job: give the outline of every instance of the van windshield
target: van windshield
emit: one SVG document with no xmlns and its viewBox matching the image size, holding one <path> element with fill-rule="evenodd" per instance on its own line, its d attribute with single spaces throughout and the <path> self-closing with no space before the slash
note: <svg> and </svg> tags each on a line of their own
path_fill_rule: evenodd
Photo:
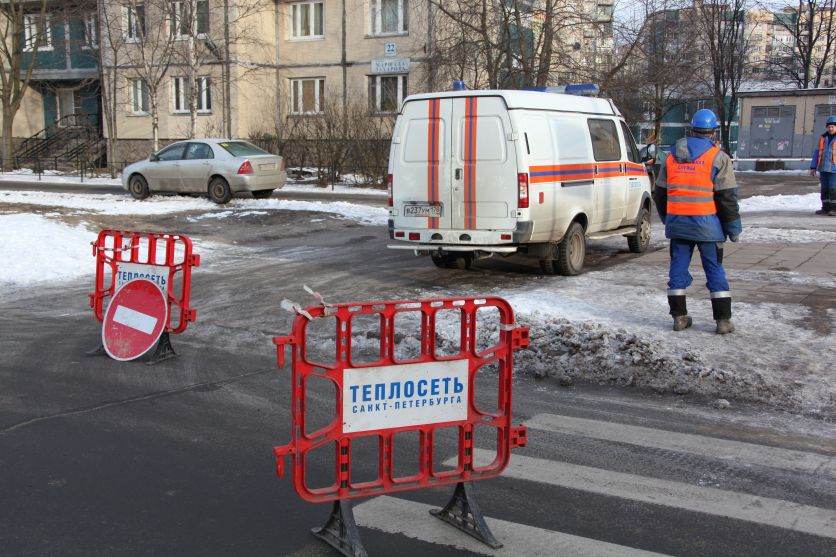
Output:
<svg viewBox="0 0 836 557">
<path fill-rule="evenodd" d="M 233 141 L 231 142 L 226 142 L 220 143 L 221 147 L 234 156 L 238 157 L 258 155 L 269 155 L 269 153 L 247 142 L 241 141 Z"/>
</svg>

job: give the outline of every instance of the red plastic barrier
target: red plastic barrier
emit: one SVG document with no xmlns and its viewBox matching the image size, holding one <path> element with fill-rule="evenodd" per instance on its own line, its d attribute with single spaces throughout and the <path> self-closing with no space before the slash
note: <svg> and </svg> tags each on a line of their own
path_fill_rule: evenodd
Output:
<svg viewBox="0 0 836 557">
<path fill-rule="evenodd" d="M 508 464 L 511 449 L 525 445 L 527 428 L 511 426 L 512 408 L 513 351 L 528 347 L 528 328 L 515 326 L 512 308 L 503 298 L 492 298 L 460 298 L 360 303 L 312 306 L 298 311 L 291 335 L 275 337 L 279 367 L 284 367 L 285 344 L 292 346 L 292 436 L 290 445 L 273 448 L 277 458 L 277 475 L 284 476 L 284 456 L 291 456 L 294 486 L 300 497 L 309 502 L 324 502 L 497 477 Z M 329 381 L 335 386 L 334 420 L 315 431 L 307 430 L 308 406 L 317 396 L 308 393 L 310 381 Z M 332 362 L 315 362 L 309 355 L 309 327 L 320 319 L 333 317 L 335 354 Z M 377 477 L 361 482 L 352 482 L 353 444 L 367 437 L 378 447 Z M 420 355 L 401 361 L 396 356 L 396 334 L 409 336 L 410 331 L 396 331 L 396 324 L 408 313 L 420 320 Z M 436 345 L 438 314 L 460 315 L 458 354 L 439 355 Z M 457 465 L 443 470 L 435 460 L 436 434 L 443 428 L 455 428 L 458 438 Z M 476 401 L 478 371 L 496 362 L 498 393 L 487 393 L 496 399 L 496 408 L 480 408 Z M 477 351 L 477 312 L 488 309 L 498 315 L 496 343 Z M 366 340 L 368 332 L 378 336 L 379 359 L 361 363 L 357 361 L 353 333 Z M 334 461 L 334 477 L 313 487 L 311 465 L 321 453 Z M 478 467 L 474 461 L 475 436 L 488 431 L 487 444 L 496 449 L 494 461 Z M 418 473 L 398 477 L 394 462 L 397 452 L 399 461 L 413 459 Z M 405 455 L 406 448 L 399 445 L 399 434 L 417 432 L 417 452 Z M 379 331 L 354 331 L 353 325 L 359 316 L 363 320 L 379 318 Z M 316 483 L 322 482 L 320 464 Z M 483 447 L 487 440 L 480 438 Z"/>
<path fill-rule="evenodd" d="M 191 268 L 199 266 L 200 256 L 193 253 L 192 241 L 185 235 L 146 232 L 102 230 L 93 244 L 93 254 L 96 258 L 95 292 L 89 294 L 91 307 L 97 319 L 102 322 L 106 299 L 113 296 L 121 285 L 134 278 L 146 278 L 156 283 L 167 296 L 169 306 L 168 317 L 164 333 L 182 333 L 190 321 L 196 320 L 196 310 L 189 307 Z"/>
</svg>

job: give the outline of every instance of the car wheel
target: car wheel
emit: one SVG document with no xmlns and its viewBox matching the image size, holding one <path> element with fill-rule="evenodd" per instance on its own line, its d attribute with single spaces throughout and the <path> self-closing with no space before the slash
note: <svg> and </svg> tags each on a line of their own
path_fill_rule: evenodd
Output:
<svg viewBox="0 0 836 557">
<path fill-rule="evenodd" d="M 143 176 L 135 173 L 129 180 L 129 191 L 134 199 L 141 200 L 150 196 L 150 191 L 147 182 Z"/>
<path fill-rule="evenodd" d="M 447 257 L 441 253 L 436 252 L 431 254 L 431 259 L 433 263 L 436 267 L 443 268 L 448 267 L 447 261 Z"/>
<path fill-rule="evenodd" d="M 232 192 L 227 181 L 221 177 L 215 177 L 209 182 L 208 193 L 210 200 L 217 204 L 226 204 L 232 197 Z"/>
<path fill-rule="evenodd" d="M 642 253 L 646 251 L 650 243 L 651 231 L 650 213 L 647 208 L 642 207 L 636 226 L 636 234 L 627 237 L 628 245 L 631 252 L 636 253 Z"/>
<path fill-rule="evenodd" d="M 274 190 L 275 189 L 267 189 L 263 190 L 252 191 L 252 194 L 255 199 L 265 199 L 270 198 Z"/>
<path fill-rule="evenodd" d="M 560 274 L 566 276 L 573 276 L 578 274 L 582 271 L 585 258 L 585 236 L 583 228 L 579 223 L 573 222 L 569 227 L 566 233 L 558 246 L 558 256 L 556 260 Z"/>
</svg>

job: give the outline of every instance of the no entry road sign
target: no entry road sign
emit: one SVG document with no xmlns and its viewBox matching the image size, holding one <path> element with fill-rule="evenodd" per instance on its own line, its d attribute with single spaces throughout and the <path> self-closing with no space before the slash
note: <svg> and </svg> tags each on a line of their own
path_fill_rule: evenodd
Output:
<svg viewBox="0 0 836 557">
<path fill-rule="evenodd" d="M 122 361 L 132 360 L 141 357 L 155 346 L 165 328 L 168 315 L 168 305 L 165 295 L 156 284 L 146 279 L 136 279 L 128 282 L 114 295 L 108 307 L 103 321 L 102 342 L 106 352 L 114 359 Z"/>
</svg>

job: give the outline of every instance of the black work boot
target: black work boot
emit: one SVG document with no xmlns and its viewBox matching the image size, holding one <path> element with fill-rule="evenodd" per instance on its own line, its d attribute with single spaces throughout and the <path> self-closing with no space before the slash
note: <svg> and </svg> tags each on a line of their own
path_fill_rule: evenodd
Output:
<svg viewBox="0 0 836 557">
<path fill-rule="evenodd" d="M 681 331 L 691 326 L 692 324 L 692 319 L 687 314 L 686 295 L 669 295 L 668 299 L 670 310 L 670 315 L 674 318 L 673 327 L 673 331 Z"/>
<path fill-rule="evenodd" d="M 718 334 L 726 334 L 734 332 L 735 328 L 731 321 L 731 297 L 719 297 L 711 299 L 713 314 L 716 324 L 715 332 Z"/>
</svg>

